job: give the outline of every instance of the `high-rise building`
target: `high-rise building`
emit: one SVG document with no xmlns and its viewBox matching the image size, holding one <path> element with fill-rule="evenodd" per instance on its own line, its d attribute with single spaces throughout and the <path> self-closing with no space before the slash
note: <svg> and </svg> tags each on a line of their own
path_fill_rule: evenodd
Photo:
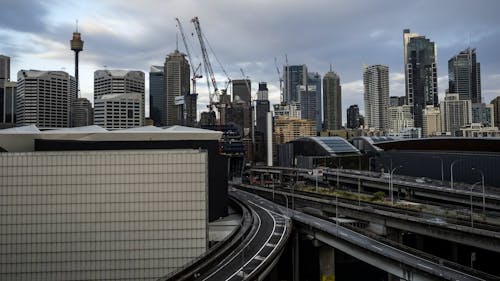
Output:
<svg viewBox="0 0 500 281">
<path fill-rule="evenodd" d="M 388 113 L 389 97 L 389 70 L 388 66 L 380 65 L 374 65 L 365 67 L 363 75 L 364 87 L 365 118 L 365 126 L 371 129 L 386 131 L 389 125 L 387 111 Z"/>
<path fill-rule="evenodd" d="M 477 58 L 476 49 L 466 48 L 468 49 L 462 51 L 453 57 L 448 62 L 449 93 L 457 93 L 462 100 L 470 99 L 473 104 L 482 102 L 481 89 L 480 63 L 477 62 Z"/>
<path fill-rule="evenodd" d="M 16 92 L 17 82 L 4 82 L 0 84 L 0 128 L 5 128 L 14 127 L 16 122 L 16 106 L 15 102 L 16 98 Z"/>
<path fill-rule="evenodd" d="M 299 91 L 299 87 L 297 86 L 303 85 L 307 85 L 307 65 L 284 65 L 283 68 L 283 79 L 284 83 L 283 94 L 283 102 L 291 103 L 294 102 L 300 102 Z"/>
<path fill-rule="evenodd" d="M 309 136 L 316 136 L 316 122 L 311 120 L 301 119 L 293 117 L 280 116 L 275 118 L 274 123 L 274 144 L 281 144 L 289 142 L 294 140 L 300 137 Z"/>
<path fill-rule="evenodd" d="M 411 33 L 409 29 L 405 29 L 403 33 L 404 49 L 404 63 L 406 87 L 406 96 L 408 105 L 412 106 L 412 113 L 414 117 L 415 126 L 421 128 L 422 126 L 422 110 L 428 105 L 438 106 L 437 64 L 437 51 L 435 43 L 424 37 L 417 34 Z"/>
<path fill-rule="evenodd" d="M 389 107 L 391 107 L 402 106 L 406 104 L 406 97 L 404 96 L 390 96 L 390 100 Z"/>
<path fill-rule="evenodd" d="M 401 105 L 403 106 L 388 107 L 389 125 L 389 131 L 392 133 L 398 133 L 402 131 L 407 128 L 413 128 L 414 124 L 413 117 L 411 113 L 411 107 L 408 105 Z"/>
<path fill-rule="evenodd" d="M 318 94 L 316 85 L 300 85 L 299 88 L 300 105 L 301 111 L 301 118 L 311 120 L 318 122 L 317 117 L 317 111 L 318 113 L 317 104 Z"/>
<path fill-rule="evenodd" d="M 358 105 L 351 105 L 347 110 L 347 122 L 346 127 L 350 129 L 356 129 L 360 127 L 360 117 Z"/>
<path fill-rule="evenodd" d="M 140 127 L 144 125 L 144 114 L 142 110 L 144 107 L 142 100 L 143 94 L 137 93 L 125 93 L 121 94 L 110 94 L 104 95 L 94 101 L 94 105 L 95 109 L 94 124 L 109 129 L 123 129 L 127 128 Z"/>
<path fill-rule="evenodd" d="M 491 104 L 493 104 L 493 109 L 494 123 L 494 127 L 496 127 L 500 128 L 500 96 L 497 97 L 491 101 Z"/>
<path fill-rule="evenodd" d="M 317 132 L 321 132 L 323 127 L 323 123 L 322 121 L 323 117 L 323 113 L 322 92 L 322 81 L 321 76 L 319 73 L 315 72 L 309 72 L 308 75 L 308 81 L 307 79 L 308 86 L 315 86 L 316 90 L 315 89 L 316 97 L 315 114 L 316 116 L 314 120 L 316 120 L 317 128 L 316 127 Z"/>
<path fill-rule="evenodd" d="M 10 81 L 10 57 L 2 55 L 0 55 L 0 87 L 2 87 L 3 83 L 6 82 Z"/>
<path fill-rule="evenodd" d="M 94 107 L 97 100 L 105 95 L 112 94 L 139 93 L 142 97 L 142 107 L 140 110 L 143 120 L 145 111 L 144 107 L 145 101 L 145 75 L 143 71 L 121 70 L 98 70 L 94 72 Z M 106 115 L 113 114 L 111 113 L 106 113 Z"/>
<path fill-rule="evenodd" d="M 423 124 L 422 133 L 423 137 L 437 136 L 435 135 L 440 134 L 441 134 L 442 131 L 441 126 L 441 118 L 440 109 L 441 108 L 430 105 L 424 109 L 423 114 Z"/>
<path fill-rule="evenodd" d="M 183 112 L 188 112 L 183 109 L 185 102 L 184 96 L 190 94 L 190 66 L 184 53 L 179 52 L 179 50 L 175 50 L 175 51 L 167 55 L 164 66 L 165 76 L 165 97 L 164 101 L 165 103 L 164 107 L 166 111 L 164 123 L 168 126 L 175 125 L 183 125 L 185 118 Z"/>
<path fill-rule="evenodd" d="M 71 109 L 71 126 L 74 127 L 88 126 L 93 124 L 94 118 L 93 110 L 92 105 L 88 99 L 84 98 L 78 98 L 72 102 Z"/>
<path fill-rule="evenodd" d="M 25 125 L 36 125 L 40 128 L 57 128 L 70 127 L 70 114 L 72 101 L 76 99 L 76 79 L 65 72 L 59 71 L 19 70 L 18 75 L 16 102 L 16 112 L 17 118 L 16 125 L 22 126 Z"/>
<path fill-rule="evenodd" d="M 494 107 L 492 104 L 476 103 L 472 103 L 472 123 L 481 124 L 481 126 L 486 127 L 493 127 L 494 117 Z"/>
<path fill-rule="evenodd" d="M 266 161 L 267 153 L 267 149 L 266 142 L 267 144 L 267 139 L 273 137 L 268 134 L 268 114 L 270 111 L 270 103 L 268 99 L 257 99 L 255 102 L 255 108 L 256 122 L 255 133 L 257 145 L 255 153 L 255 157 L 257 161 Z M 264 97 L 268 95 L 263 95 L 260 97 Z M 264 88 L 267 89 L 267 84 Z"/>
<path fill-rule="evenodd" d="M 472 119 L 471 100 L 460 100 L 459 94 L 454 94 L 450 93 L 445 96 L 445 100 L 441 102 L 440 106 L 441 116 L 441 127 L 443 132 L 451 134 L 453 136 L 458 136 L 461 127 L 465 126 L 471 123 Z"/>
<path fill-rule="evenodd" d="M 297 118 L 301 119 L 301 110 L 300 103 L 292 103 L 290 104 L 286 103 L 283 103 L 279 104 L 275 104 L 273 105 L 274 111 L 274 113 L 276 117 L 280 116 Z"/>
<path fill-rule="evenodd" d="M 243 101 L 250 105 L 251 101 L 251 81 L 248 79 L 234 79 L 236 80 L 232 80 L 232 101 L 234 102 Z"/>
<path fill-rule="evenodd" d="M 149 78 L 149 89 L 150 93 L 149 95 L 150 113 L 150 117 L 153 121 L 154 126 L 164 126 L 166 125 L 162 122 L 167 118 L 163 115 L 165 114 L 164 101 L 164 97 L 165 89 L 164 84 L 165 80 L 164 75 L 164 66 L 154 66 L 154 65 L 150 67 Z"/>
<path fill-rule="evenodd" d="M 324 130 L 336 130 L 341 129 L 342 123 L 342 110 L 341 89 L 340 80 L 338 75 L 331 69 L 326 73 L 323 79 L 323 102 L 324 106 L 323 110 L 324 114 Z M 359 117 L 359 109 L 358 111 L 358 119 Z M 359 125 L 359 119 L 358 121 L 358 127 Z"/>
</svg>

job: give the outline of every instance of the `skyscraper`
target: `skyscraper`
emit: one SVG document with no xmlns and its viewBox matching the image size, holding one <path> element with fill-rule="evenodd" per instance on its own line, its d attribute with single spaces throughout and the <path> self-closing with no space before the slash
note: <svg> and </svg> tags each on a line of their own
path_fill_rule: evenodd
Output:
<svg viewBox="0 0 500 281">
<path fill-rule="evenodd" d="M 283 96 L 283 102 L 291 103 L 296 102 L 300 102 L 299 97 L 299 87 L 297 86 L 303 85 L 307 85 L 307 69 L 306 65 L 284 65 L 283 68 L 283 77 L 284 81 Z"/>
<path fill-rule="evenodd" d="M 165 126 L 165 124 L 161 121 L 166 119 L 165 115 L 164 102 L 164 97 L 165 89 L 164 85 L 165 81 L 164 74 L 164 66 L 151 66 L 149 74 L 149 84 L 150 98 L 149 102 L 150 106 L 150 118 L 152 119 L 155 126 Z"/>
<path fill-rule="evenodd" d="M 270 111 L 270 104 L 267 93 L 268 91 L 267 84 L 263 82 L 259 84 L 259 90 L 260 94 L 257 96 L 259 97 L 255 102 L 255 108 L 256 121 L 255 136 L 257 144 L 255 150 L 255 160 L 258 162 L 262 161 L 266 163 L 267 157 L 267 139 L 273 137 L 268 134 L 269 129 L 268 124 L 268 114 Z"/>
<path fill-rule="evenodd" d="M 449 93 L 454 93 L 459 94 L 460 99 L 464 100 L 465 99 L 471 100 L 473 104 L 482 102 L 481 91 L 480 63 L 477 62 L 477 58 L 476 49 L 466 48 L 468 49 L 462 51 L 458 54 L 451 58 L 448 62 Z"/>
<path fill-rule="evenodd" d="M 317 99 L 321 97 L 317 92 L 317 88 L 316 85 L 300 85 L 299 88 L 300 103 L 301 113 L 301 118 L 313 121 L 318 123 L 317 116 L 318 109 L 317 108 Z M 318 121 L 321 122 L 321 120 Z"/>
<path fill-rule="evenodd" d="M 459 100 L 459 94 L 450 94 L 445 95 L 445 100 L 441 102 L 440 106 L 441 120 L 442 126 L 441 124 L 442 131 L 450 134 L 453 136 L 458 136 L 461 127 L 470 124 L 472 120 L 471 100 Z"/>
<path fill-rule="evenodd" d="M 94 72 L 94 105 L 96 104 L 97 100 L 101 98 L 105 95 L 112 94 L 139 93 L 142 97 L 141 107 L 140 111 L 143 115 L 142 118 L 144 118 L 145 88 L 145 75 L 143 71 L 121 70 L 98 70 Z"/>
<path fill-rule="evenodd" d="M 165 75 L 165 81 L 164 85 L 165 89 L 164 107 L 166 111 L 164 124 L 168 126 L 175 125 L 183 125 L 186 118 L 183 113 L 188 111 L 183 108 L 185 104 L 185 95 L 190 95 L 190 67 L 185 54 L 175 50 L 175 51 L 167 55 L 164 66 Z"/>
<path fill-rule="evenodd" d="M 104 95 L 98 99 L 95 100 L 95 111 L 94 124 L 109 129 L 123 129 L 127 128 L 140 127 L 144 125 L 144 114 L 142 110 L 144 107 L 142 99 L 143 95 L 139 93 L 124 93 L 120 94 L 110 94 Z"/>
<path fill-rule="evenodd" d="M 494 112 L 493 111 L 494 121 L 494 127 L 496 127 L 500 128 L 500 96 L 497 97 L 491 101 L 491 104 L 493 104 Z"/>
<path fill-rule="evenodd" d="M 493 127 L 494 118 L 493 113 L 494 115 L 494 105 L 490 104 L 478 103 L 472 103 L 472 123 L 480 124 L 484 127 Z"/>
<path fill-rule="evenodd" d="M 74 127 L 88 126 L 93 124 L 94 118 L 92 105 L 88 99 L 84 98 L 78 98 L 72 102 L 71 109 L 71 126 Z"/>
<path fill-rule="evenodd" d="M 232 80 L 232 96 L 233 94 L 232 101 L 235 102 L 242 101 L 246 102 L 246 104 L 250 105 L 251 101 L 251 81 L 248 79 L 234 79 L 236 80 Z"/>
<path fill-rule="evenodd" d="M 10 81 L 10 57 L 2 55 L 0 55 L 0 87 L 2 87 L 4 82 L 6 82 Z"/>
<path fill-rule="evenodd" d="M 14 127 L 16 122 L 16 110 L 15 106 L 16 94 L 16 89 L 17 85 L 16 82 L 4 82 L 0 84 L 0 128 L 5 128 Z"/>
<path fill-rule="evenodd" d="M 322 89 L 322 81 L 321 76 L 319 73 L 315 72 L 309 72 L 307 82 L 308 86 L 315 86 L 315 92 L 316 96 L 315 98 L 316 102 L 315 107 L 315 112 L 316 128 L 317 132 L 321 132 L 323 127 L 323 116 Z"/>
<path fill-rule="evenodd" d="M 389 66 L 379 65 L 366 66 L 363 74 L 364 88 L 365 118 L 364 124 L 370 128 L 378 130 L 387 131 L 389 123 L 388 120 L 389 90 Z"/>
<path fill-rule="evenodd" d="M 16 124 L 21 126 L 34 124 L 41 128 L 57 128 L 70 127 L 70 110 L 72 101 L 75 100 L 76 88 L 76 79 L 65 72 L 59 71 L 19 70 L 18 75 L 16 106 L 17 121 Z"/>
<path fill-rule="evenodd" d="M 358 105 L 351 105 L 347 110 L 347 122 L 346 127 L 352 129 L 356 129 L 360 127 L 360 117 Z"/>
<path fill-rule="evenodd" d="M 341 89 L 339 76 L 331 69 L 326 73 L 323 79 L 323 96 L 324 110 L 323 108 L 324 116 L 324 130 L 337 130 L 341 128 L 342 124 L 342 102 Z M 358 111 L 358 119 L 359 117 L 359 109 Z"/>
<path fill-rule="evenodd" d="M 404 63 L 406 86 L 406 95 L 408 105 L 412 106 L 412 113 L 414 117 L 415 126 L 421 128 L 422 126 L 422 110 L 428 105 L 438 106 L 437 69 L 437 50 L 435 44 L 423 36 L 416 34 L 410 33 L 409 29 L 405 29 L 403 33 L 404 45 Z"/>
</svg>

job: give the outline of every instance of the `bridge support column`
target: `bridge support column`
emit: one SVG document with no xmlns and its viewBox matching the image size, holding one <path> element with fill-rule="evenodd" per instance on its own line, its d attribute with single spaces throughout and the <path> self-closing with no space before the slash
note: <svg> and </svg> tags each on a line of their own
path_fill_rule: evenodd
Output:
<svg viewBox="0 0 500 281">
<path fill-rule="evenodd" d="M 298 231 L 294 231 L 292 243 L 293 243 L 292 248 L 292 271 L 293 281 L 300 281 L 299 270 L 300 266 L 299 259 L 300 261 L 299 248 L 299 236 Z"/>
<path fill-rule="evenodd" d="M 327 245 L 324 245 L 318 248 L 319 260 L 320 280 L 323 281 L 334 281 L 335 279 L 335 250 L 334 248 Z"/>
</svg>

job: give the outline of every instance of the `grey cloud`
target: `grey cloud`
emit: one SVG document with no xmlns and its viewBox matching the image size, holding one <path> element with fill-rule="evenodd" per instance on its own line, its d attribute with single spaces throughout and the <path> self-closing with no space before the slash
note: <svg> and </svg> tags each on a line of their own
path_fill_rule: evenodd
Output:
<svg viewBox="0 0 500 281">
<path fill-rule="evenodd" d="M 0 28 L 14 31 L 27 32 L 41 32 L 46 30 L 46 24 L 44 18 L 48 13 L 47 7 L 43 5 L 41 1 L 34 1 L 22 0 L 10 1 L 2 1 L 1 6 L 2 12 L 0 18 Z"/>
</svg>

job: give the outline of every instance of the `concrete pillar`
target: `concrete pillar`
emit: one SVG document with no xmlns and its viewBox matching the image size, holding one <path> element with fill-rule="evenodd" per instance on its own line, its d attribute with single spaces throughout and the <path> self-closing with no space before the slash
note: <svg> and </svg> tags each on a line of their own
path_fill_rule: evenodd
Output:
<svg viewBox="0 0 500 281">
<path fill-rule="evenodd" d="M 335 249 L 327 245 L 323 246 L 319 247 L 318 251 L 319 257 L 320 279 L 322 281 L 334 281 L 335 279 Z"/>
<path fill-rule="evenodd" d="M 292 251 L 292 268 L 293 272 L 292 273 L 293 277 L 292 281 L 300 281 L 299 271 L 300 265 L 299 258 L 300 260 L 299 245 L 299 236 L 298 231 L 294 231 L 293 235 L 293 239 L 292 244 L 293 242 Z"/>
</svg>

